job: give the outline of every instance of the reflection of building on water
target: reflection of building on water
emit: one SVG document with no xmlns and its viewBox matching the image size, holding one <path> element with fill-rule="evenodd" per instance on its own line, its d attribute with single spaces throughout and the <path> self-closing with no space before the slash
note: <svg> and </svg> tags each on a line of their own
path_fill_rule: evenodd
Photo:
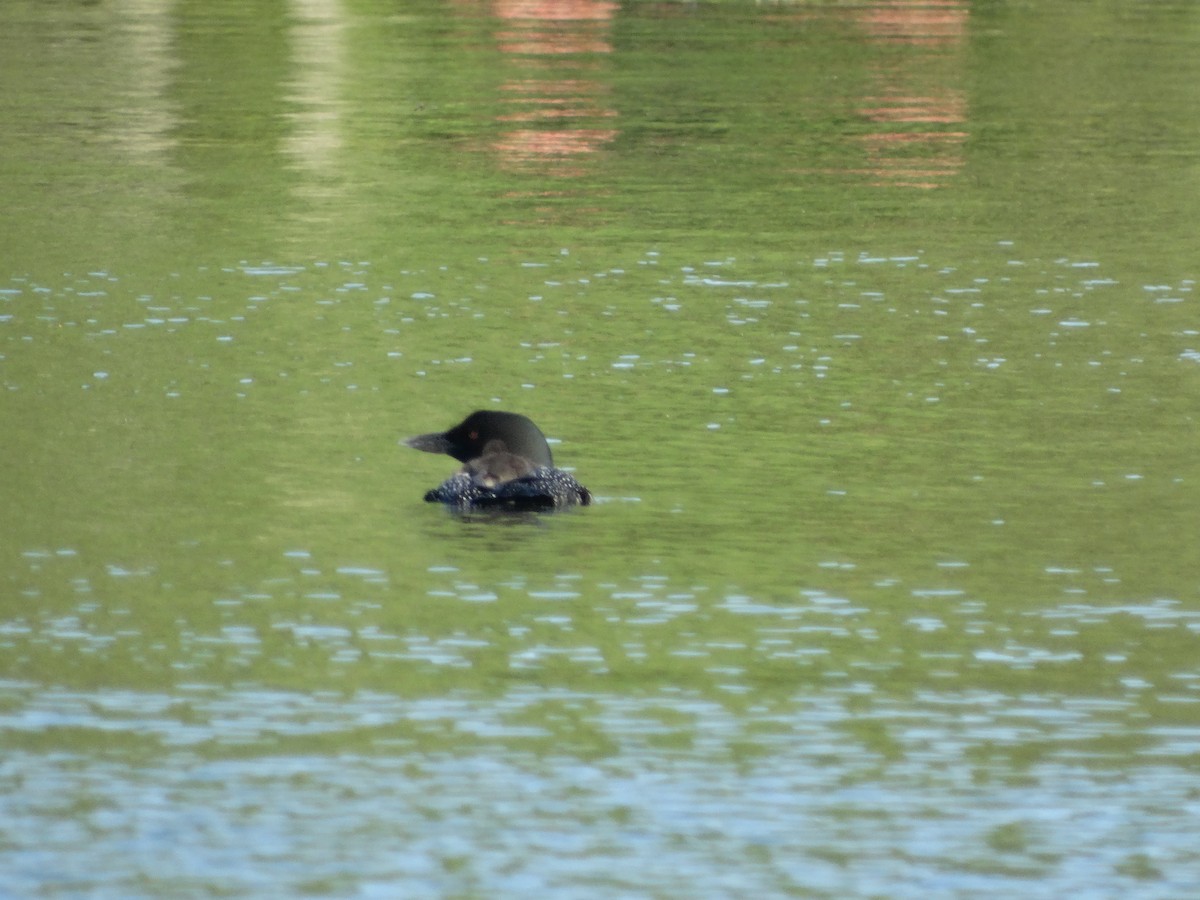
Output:
<svg viewBox="0 0 1200 900">
<path fill-rule="evenodd" d="M 965 36 L 967 16 L 967 0 L 885 0 L 854 8 L 854 14 L 866 32 L 878 40 L 890 40 L 907 44 L 932 46 L 948 44 L 961 44 Z"/>
<path fill-rule="evenodd" d="M 967 36 L 968 0 L 880 0 L 846 7 L 833 14 L 848 19 L 870 44 L 880 47 L 880 59 L 872 66 L 870 87 L 861 98 L 856 112 L 867 122 L 877 126 L 858 138 L 867 158 L 861 172 L 877 184 L 929 188 L 942 186 L 962 171 L 967 98 L 957 83 L 961 76 L 959 57 Z M 608 102 L 609 85 L 594 75 L 612 49 L 610 34 L 619 5 L 611 0 L 493 0 L 490 10 L 500 24 L 496 44 L 519 73 L 502 84 L 502 100 L 510 109 L 497 117 L 499 122 L 513 125 L 490 144 L 505 169 L 571 177 L 585 173 L 588 156 L 613 141 L 619 132 L 612 124 L 618 113 Z"/>
<path fill-rule="evenodd" d="M 503 99 L 511 111 L 501 114 L 498 121 L 518 126 L 506 131 L 491 145 L 505 167 L 561 176 L 577 176 L 583 173 L 585 158 L 614 139 L 618 130 L 600 124 L 617 116 L 607 104 L 608 85 L 588 76 L 588 70 L 598 68 L 598 57 L 613 52 L 608 33 L 618 5 L 607 0 L 495 0 L 492 13 L 504 24 L 497 34 L 498 46 L 521 72 L 502 85 Z"/>
<path fill-rule="evenodd" d="M 880 184 L 928 188 L 941 186 L 958 174 L 964 164 L 963 145 L 968 134 L 960 127 L 967 115 L 965 91 L 946 82 L 947 64 L 960 77 L 955 61 L 965 41 L 968 15 L 966 0 L 893 0 L 855 8 L 853 15 L 872 43 L 909 46 L 914 49 L 889 63 L 876 63 L 871 73 L 876 90 L 863 98 L 858 112 L 869 121 L 886 127 L 860 138 L 867 155 L 867 172 Z"/>
</svg>

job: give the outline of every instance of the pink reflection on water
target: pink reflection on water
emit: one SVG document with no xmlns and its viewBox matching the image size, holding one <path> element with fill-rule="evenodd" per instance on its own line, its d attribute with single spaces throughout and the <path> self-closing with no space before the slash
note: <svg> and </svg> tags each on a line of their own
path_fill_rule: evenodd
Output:
<svg viewBox="0 0 1200 900">
<path fill-rule="evenodd" d="M 493 0 L 492 13 L 504 25 L 496 35 L 499 48 L 521 73 L 501 85 L 503 100 L 511 110 L 496 116 L 499 122 L 524 126 L 503 132 L 491 145 L 503 168 L 564 177 L 577 177 L 585 172 L 584 160 L 616 138 L 618 129 L 597 126 L 597 120 L 615 119 L 618 113 L 607 104 L 607 86 L 586 76 L 586 71 L 598 68 L 595 58 L 613 52 L 609 34 L 618 5 L 610 0 Z"/>
<path fill-rule="evenodd" d="M 875 39 L 911 44 L 932 44 L 960 43 L 965 39 L 967 15 L 965 0 L 886 0 L 859 8 L 855 13 L 865 31 Z"/>
<path fill-rule="evenodd" d="M 523 19 L 549 22 L 553 21 L 610 20 L 618 7 L 617 3 L 606 0 L 497 0 L 493 5 L 499 18 L 514 20 Z"/>
<path fill-rule="evenodd" d="M 866 171 L 876 184 L 930 189 L 943 186 L 959 173 L 964 165 L 963 147 L 968 133 L 961 127 L 968 117 L 965 91 L 946 83 L 946 77 L 960 75 L 956 62 L 967 37 L 968 11 L 966 0 L 885 0 L 857 8 L 851 13 L 871 43 L 910 45 L 914 50 L 888 65 L 876 64 L 870 73 L 874 88 L 863 98 L 856 112 L 867 120 L 887 127 L 859 138 L 867 156 Z"/>
</svg>

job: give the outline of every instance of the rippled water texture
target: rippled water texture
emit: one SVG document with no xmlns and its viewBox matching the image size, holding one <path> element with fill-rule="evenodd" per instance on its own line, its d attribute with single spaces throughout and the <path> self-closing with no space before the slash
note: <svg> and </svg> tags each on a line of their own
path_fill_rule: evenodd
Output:
<svg viewBox="0 0 1200 900">
<path fill-rule="evenodd" d="M 0 184 L 0 459 L 0 895 L 111 896 L 1170 898 L 1200 896 L 1200 458 L 1197 454 L 1200 10 L 1190 3 L 1073 4 L 1059 11 L 1002 3 L 273 2 L 217 2 L 0 5 Z M 398 442 L 452 425 L 476 407 L 527 413 L 597 502 L 546 517 L 458 517 L 420 499 L 457 465 Z"/>
</svg>

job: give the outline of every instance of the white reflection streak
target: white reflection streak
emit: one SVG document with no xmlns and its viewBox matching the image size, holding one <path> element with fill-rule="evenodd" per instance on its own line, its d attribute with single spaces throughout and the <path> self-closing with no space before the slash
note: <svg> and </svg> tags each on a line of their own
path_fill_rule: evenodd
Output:
<svg viewBox="0 0 1200 900">
<path fill-rule="evenodd" d="M 334 167 L 334 159 L 343 146 L 341 122 L 339 86 L 344 68 L 345 49 L 342 35 L 347 23 L 341 0 L 291 0 L 291 19 L 294 23 L 290 31 L 294 74 L 287 99 L 294 107 L 289 117 L 294 126 L 284 142 L 283 150 L 299 169 L 314 175 L 330 172 Z"/>
<path fill-rule="evenodd" d="M 121 69 L 128 77 L 128 83 L 122 86 L 110 135 L 116 145 L 138 162 L 157 162 L 165 164 L 168 151 L 174 146 L 178 120 L 168 95 L 176 62 L 173 46 L 174 3 L 157 0 L 123 0 L 116 7 L 126 41 L 119 50 L 126 56 Z"/>
</svg>

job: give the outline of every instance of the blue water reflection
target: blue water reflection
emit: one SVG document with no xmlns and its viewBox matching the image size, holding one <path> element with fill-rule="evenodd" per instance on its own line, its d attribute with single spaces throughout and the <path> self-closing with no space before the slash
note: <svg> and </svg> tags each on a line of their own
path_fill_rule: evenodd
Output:
<svg viewBox="0 0 1200 900">
<path fill-rule="evenodd" d="M 1036 750 L 1052 741 L 1089 740 L 1108 710 L 1101 704 L 1011 703 L 1005 697 L 983 694 L 925 698 L 919 711 L 878 708 L 879 717 L 848 713 L 855 696 L 806 695 L 793 704 L 734 713 L 685 691 L 663 697 L 660 718 L 651 704 L 592 693 L 515 687 L 483 703 L 470 699 L 404 700 L 388 694 L 309 695 L 247 690 L 224 693 L 199 688 L 173 695 L 43 693 L 34 708 L 2 717 L 9 734 L 94 729 L 125 735 L 108 761 L 78 767 L 71 752 L 9 751 L 0 780 L 20 772 L 25 791 L 3 795 L 9 842 L 25 863 L 7 876 L 9 888 L 101 892 L 202 890 L 217 882 L 233 890 L 383 891 L 399 883 L 415 897 L 486 889 L 500 894 L 530 889 L 564 895 L 621 896 L 632 890 L 674 891 L 680 871 L 690 873 L 697 896 L 718 897 L 750 891 L 910 897 L 1016 890 L 1048 899 L 1065 885 L 1077 896 L 1103 895 L 1114 887 L 1133 890 L 1148 877 L 1168 896 L 1189 888 L 1163 872 L 1197 863 L 1189 810 L 1191 785 L 1183 770 L 1158 766 L 1111 778 L 1089 753 L 1059 758 Z M 321 734 L 357 734 L 356 749 L 333 756 L 319 752 Z M 167 756 L 131 767 L 152 743 Z M 127 875 L 109 865 L 114 856 L 131 864 Z M 38 860 L 53 860 L 53 876 L 37 870 Z M 61 809 L 74 808 L 73 825 L 62 823 Z M 246 844 L 255 848 L 253 866 L 243 860 Z M 9 702 L 24 686 L 5 685 Z"/>
</svg>

